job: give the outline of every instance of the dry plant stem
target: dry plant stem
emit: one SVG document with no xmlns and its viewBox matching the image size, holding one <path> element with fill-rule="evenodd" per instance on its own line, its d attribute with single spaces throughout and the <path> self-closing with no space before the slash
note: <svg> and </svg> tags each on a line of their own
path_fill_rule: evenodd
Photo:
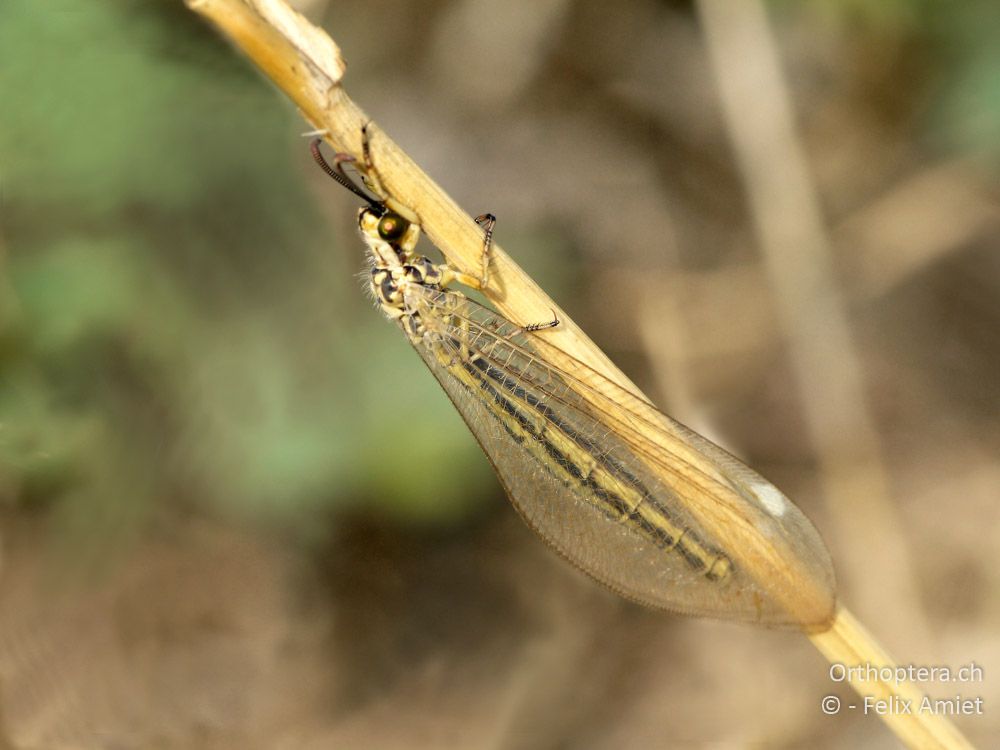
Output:
<svg viewBox="0 0 1000 750">
<path fill-rule="evenodd" d="M 304 115 L 335 149 L 357 155 L 361 148 L 361 128 L 367 123 L 373 163 L 383 187 L 395 200 L 415 211 L 424 230 L 455 268 L 476 277 L 481 270 L 483 231 L 374 124 L 369 121 L 338 85 L 344 69 L 336 44 L 280 0 L 187 0 L 197 10 L 212 19 L 299 107 Z M 734 564 L 767 587 L 791 621 L 805 624 L 812 631 L 828 628 L 833 607 L 825 583 L 806 570 L 791 541 L 779 535 L 763 536 L 736 511 L 743 499 L 734 491 L 722 501 L 706 505 L 697 493 L 676 498 L 689 504 L 707 534 L 727 541 L 727 551 Z M 573 357 L 648 403 L 646 398 L 515 263 L 494 245 L 491 282 L 483 291 L 493 304 L 511 320 L 526 324 L 550 320 L 554 311 L 561 323 L 537 342 L 547 357 L 572 371 L 578 366 Z M 704 478 L 715 476 L 716 466 L 652 408 L 642 405 L 643 417 L 675 435 L 671 450 L 683 459 L 673 468 L 700 491 L 726 492 L 725 487 L 706 486 Z M 650 427 L 650 441 L 661 441 L 662 432 Z"/>
<path fill-rule="evenodd" d="M 316 130 L 325 131 L 324 137 L 333 149 L 361 158 L 361 129 L 370 119 L 341 89 L 339 82 L 345 68 L 335 43 L 280 0 L 185 0 L 192 9 L 208 18 L 259 67 L 296 105 Z M 372 158 L 384 187 L 394 198 L 415 211 L 425 234 L 455 268 L 478 278 L 481 271 L 483 232 L 470 217 L 403 153 L 394 142 L 373 123 L 369 125 Z M 511 320 L 524 324 L 551 320 L 555 310 L 561 325 L 548 333 L 551 342 L 638 395 L 642 394 L 545 294 L 494 241 L 489 288 L 484 291 L 494 305 Z"/>
<path fill-rule="evenodd" d="M 361 156 L 361 127 L 369 120 L 338 85 L 345 69 L 334 42 L 279 0 L 186 0 L 189 6 L 209 19 L 255 63 L 298 107 L 314 128 L 324 131 L 327 142 L 336 150 Z M 482 239 L 481 229 L 376 126 L 370 127 L 372 155 L 383 184 L 392 196 L 415 211 L 426 234 L 454 267 L 476 276 L 480 267 Z M 526 323 L 549 320 L 554 309 L 562 324 L 548 333 L 546 340 L 645 400 L 641 393 L 544 293 L 499 247 L 494 246 L 491 282 L 485 293 L 493 304 L 510 319 Z M 818 648 L 830 659 L 846 663 L 892 664 L 843 608 L 823 635 L 811 635 Z M 946 721 L 892 720 L 890 724 L 911 746 L 953 748 L 968 746 Z M 871 695 L 887 696 L 892 686 L 870 685 Z M 871 684 L 854 684 L 860 693 Z"/>
<path fill-rule="evenodd" d="M 718 85 L 725 122 L 745 186 L 767 275 L 788 345 L 809 438 L 820 464 L 819 476 L 830 517 L 841 537 L 867 553 L 845 561 L 838 573 L 857 599 L 860 612 L 880 612 L 884 624 L 907 646 L 931 642 L 912 571 L 912 556 L 898 530 L 903 525 L 890 496 L 880 437 L 867 404 L 863 372 L 833 266 L 831 245 L 792 113 L 792 106 L 763 4 L 754 0 L 734 4 L 721 0 L 702 0 L 699 5 L 708 49 Z"/>
<path fill-rule="evenodd" d="M 895 616 L 895 625 L 926 639 L 927 629 L 912 579 L 909 553 L 896 531 L 900 524 L 890 502 L 878 434 L 866 408 L 862 373 L 832 269 L 830 243 L 794 125 L 788 93 L 782 77 L 763 4 L 754 0 L 735 4 L 722 0 L 700 0 L 699 9 L 718 84 L 727 126 L 741 168 L 765 260 L 788 337 L 811 438 L 820 456 L 821 474 L 832 517 L 866 554 L 863 569 L 854 568 L 855 588 L 867 593 L 867 609 Z M 885 667 L 893 663 L 849 613 L 842 611 L 830 632 L 812 636 L 815 644 L 831 661 L 853 664 L 861 660 Z M 912 747 L 965 747 L 969 744 L 942 715 L 884 716 L 894 731 Z M 874 683 L 853 684 L 859 693 L 883 697 L 895 695 L 918 704 L 920 694 L 913 685 Z M 884 607 L 886 589 L 899 593 L 888 608 Z M 871 579 L 871 569 L 879 571 L 878 586 Z"/>
<path fill-rule="evenodd" d="M 892 712 L 880 717 L 907 747 L 917 750 L 945 750 L 972 749 L 972 745 L 945 716 L 933 713 L 920 713 L 918 709 L 924 696 L 911 681 L 867 680 L 862 670 L 861 677 L 849 675 L 852 686 L 860 696 L 890 701 L 908 701 L 911 708 L 911 714 Z M 847 610 L 841 608 L 830 630 L 809 636 L 816 647 L 832 664 L 871 666 L 875 670 L 881 667 L 895 668 L 896 664 L 875 639 Z"/>
</svg>

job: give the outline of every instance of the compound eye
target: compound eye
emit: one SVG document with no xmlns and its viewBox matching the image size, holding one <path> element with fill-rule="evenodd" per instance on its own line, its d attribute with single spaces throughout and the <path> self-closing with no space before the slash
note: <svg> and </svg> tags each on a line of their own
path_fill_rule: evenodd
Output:
<svg viewBox="0 0 1000 750">
<path fill-rule="evenodd" d="M 378 227 L 378 234 L 384 240 L 391 242 L 400 239 L 406 231 L 409 225 L 408 221 L 399 215 L 394 213 L 388 213 L 379 220 Z"/>
</svg>

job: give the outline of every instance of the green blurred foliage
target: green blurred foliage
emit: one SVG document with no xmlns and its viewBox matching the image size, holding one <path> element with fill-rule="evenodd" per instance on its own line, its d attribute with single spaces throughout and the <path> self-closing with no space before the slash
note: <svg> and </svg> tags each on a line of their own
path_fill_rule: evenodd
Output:
<svg viewBox="0 0 1000 750">
<path fill-rule="evenodd" d="M 939 79 L 941 86 L 932 115 L 932 127 L 950 148 L 990 157 L 996 165 L 1000 157 L 1000 33 L 1000 4 L 989 2 L 946 4 L 927 26 L 929 34 L 935 36 L 945 52 L 945 58 L 954 69 L 948 69 Z"/>
<path fill-rule="evenodd" d="M 85 0 L 9 0 L 0 6 L 0 198 L 4 215 L 0 251 L 0 493 L 10 503 L 53 510 L 52 519 L 76 542 L 135 532 L 160 503 L 179 503 L 239 516 L 263 516 L 315 530 L 317 517 L 357 504 L 411 520 L 459 520 L 498 490 L 486 463 L 450 405 L 399 335 L 363 303 L 356 274 L 362 265 L 360 240 L 330 248 L 331 224 L 321 221 L 301 170 L 308 168 L 298 131 L 303 125 L 288 103 L 178 1 L 92 3 Z M 938 52 L 940 89 L 929 91 L 919 128 L 943 147 L 996 151 L 1000 136 L 1000 23 L 1000 5 L 984 2 L 953 6 L 935 2 L 870 4 L 849 0 L 829 0 L 810 9 L 861 33 L 931 38 Z M 566 282 L 561 229 L 527 232 L 505 224 L 505 237 L 546 285 Z M 798 4 L 775 3 L 779 12 L 805 12 Z M 337 207 L 351 200 L 330 186 Z"/>
<path fill-rule="evenodd" d="M 0 494 L 25 508 L 50 508 L 61 539 L 101 547 L 115 534 L 125 541 L 161 503 L 180 503 L 240 516 L 272 518 L 311 529 L 318 514 L 359 502 L 410 518 L 460 518 L 481 496 L 466 483 L 441 481 L 445 465 L 476 486 L 488 481 L 489 469 L 437 387 L 398 334 L 365 305 L 355 274 L 362 264 L 361 244 L 329 248 L 330 226 L 320 221 L 301 174 L 306 162 L 295 111 L 179 2 L 107 3 L 16 0 L 0 6 L 0 90 L 5 111 L 0 132 L 3 214 L 0 285 Z"/>
<path fill-rule="evenodd" d="M 987 0 L 952 4 L 941 0 L 886 0 L 880 3 L 861 0 L 827 0 L 806 6 L 777 0 L 774 8 L 785 13 L 818 13 L 826 23 L 845 29 L 844 36 L 874 35 L 901 46 L 922 42 L 930 54 L 922 62 L 927 65 L 926 78 L 907 82 L 924 85 L 926 108 L 921 110 L 916 134 L 943 150 L 966 153 L 995 160 L 1000 159 L 1000 43 L 1000 4 Z M 908 94 L 919 94 L 919 89 Z"/>
</svg>

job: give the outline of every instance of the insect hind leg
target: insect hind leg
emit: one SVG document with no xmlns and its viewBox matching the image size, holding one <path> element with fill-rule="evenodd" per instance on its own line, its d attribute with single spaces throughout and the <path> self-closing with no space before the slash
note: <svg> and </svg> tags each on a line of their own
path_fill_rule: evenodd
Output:
<svg viewBox="0 0 1000 750">
<path fill-rule="evenodd" d="M 521 332 L 532 332 L 549 329 L 558 326 L 561 322 L 553 309 L 552 312 L 553 318 L 548 321 L 532 323 L 520 327 Z"/>
</svg>

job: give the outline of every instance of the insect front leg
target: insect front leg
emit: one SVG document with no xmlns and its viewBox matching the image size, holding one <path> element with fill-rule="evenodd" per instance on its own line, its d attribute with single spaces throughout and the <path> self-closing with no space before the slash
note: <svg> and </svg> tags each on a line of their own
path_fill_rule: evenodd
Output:
<svg viewBox="0 0 1000 750">
<path fill-rule="evenodd" d="M 373 191 L 380 196 L 385 196 L 386 192 L 382 189 L 382 184 L 377 169 L 374 164 L 371 154 L 369 128 L 371 121 L 368 121 L 363 124 L 361 131 L 362 139 L 362 152 L 365 174 L 370 182 Z"/>
<path fill-rule="evenodd" d="M 416 211 L 394 199 L 384 187 L 377 167 L 374 162 L 371 147 L 373 129 L 371 120 L 362 125 L 362 154 L 364 175 L 369 188 L 383 199 L 384 205 L 390 210 L 403 217 L 414 227 L 419 227 L 421 223 L 420 219 Z"/>
</svg>

